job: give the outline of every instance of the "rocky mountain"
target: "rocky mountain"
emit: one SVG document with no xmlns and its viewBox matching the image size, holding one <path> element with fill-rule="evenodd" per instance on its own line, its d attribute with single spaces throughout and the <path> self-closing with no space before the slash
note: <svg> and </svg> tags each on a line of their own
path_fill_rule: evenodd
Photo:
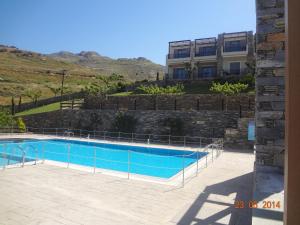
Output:
<svg viewBox="0 0 300 225">
<path fill-rule="evenodd" d="M 94 80 L 96 75 L 110 75 L 114 72 L 124 76 L 129 81 L 143 80 L 145 79 L 154 80 L 158 71 L 163 77 L 163 72 L 164 66 L 156 64 L 147 59 L 142 57 L 130 59 L 125 58 L 119 59 L 114 59 L 104 56 L 92 51 L 83 51 L 79 53 L 74 53 L 63 51 L 51 54 L 43 54 L 25 50 L 19 49 L 13 46 L 0 45 L 0 104 L 8 104 L 11 100 L 11 96 L 17 97 L 26 93 L 26 91 L 33 89 L 38 89 L 42 91 L 42 97 L 48 97 L 53 95 L 49 87 L 59 87 L 61 82 L 61 76 L 63 70 L 67 71 L 67 75 L 65 84 L 70 91 L 79 91 Z"/>
<path fill-rule="evenodd" d="M 106 74 L 117 73 L 124 75 L 131 80 L 151 79 L 155 79 L 157 72 L 163 74 L 164 67 L 149 60 L 143 57 L 133 58 L 124 58 L 114 59 L 101 55 L 96 52 L 92 51 L 83 51 L 77 54 L 64 51 L 47 55 L 49 57 L 56 60 L 64 62 L 73 63 L 82 66 L 86 67 L 91 68 L 100 73 Z"/>
</svg>

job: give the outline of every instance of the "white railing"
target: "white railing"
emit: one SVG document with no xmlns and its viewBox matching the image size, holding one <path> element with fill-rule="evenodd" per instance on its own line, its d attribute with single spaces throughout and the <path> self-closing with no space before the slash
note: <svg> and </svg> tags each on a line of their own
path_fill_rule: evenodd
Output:
<svg viewBox="0 0 300 225">
<path fill-rule="evenodd" d="M 137 138 L 137 136 L 142 134 L 100 131 L 95 131 L 75 130 L 56 128 L 29 128 L 27 132 L 49 135 L 61 136 L 68 139 L 72 136 L 76 137 L 90 139 L 90 138 L 107 140 L 128 141 L 125 135 L 130 135 L 129 143 L 137 140 L 148 143 L 152 143 L 156 140 L 156 144 L 179 145 L 184 147 L 192 145 L 197 147 L 181 155 L 165 155 L 149 154 L 149 152 L 140 152 L 132 150 L 124 150 L 118 149 L 106 150 L 101 149 L 101 151 L 121 152 L 127 154 L 126 160 L 122 161 L 109 158 L 100 157 L 98 153 L 97 143 L 92 144 L 93 147 L 89 146 L 82 146 L 80 150 L 88 154 L 84 155 L 79 152 L 75 153 L 69 142 L 67 145 L 60 145 L 59 151 L 51 151 L 43 146 L 39 149 L 32 145 L 27 146 L 23 148 L 19 145 L 17 148 L 23 152 L 19 158 L 15 156 L 20 162 L 23 167 L 26 161 L 33 162 L 43 162 L 46 160 L 55 160 L 57 157 L 64 160 L 67 168 L 76 165 L 83 165 L 77 162 L 84 160 L 84 165 L 92 169 L 93 173 L 96 173 L 97 169 L 109 169 L 108 164 L 112 165 L 114 164 L 121 168 L 119 171 L 127 174 L 127 180 L 133 175 L 138 175 L 137 168 L 151 168 L 153 173 L 157 170 L 165 172 L 176 171 L 174 178 L 181 181 L 182 187 L 191 178 L 198 176 L 199 171 L 203 168 L 207 167 L 209 162 L 213 162 L 219 156 L 223 149 L 223 138 L 209 138 L 182 136 L 143 134 L 145 138 Z M 151 160 L 160 160 L 161 157 L 174 157 L 181 158 L 182 162 L 182 166 L 170 167 L 166 165 L 160 166 L 150 165 L 144 162 L 137 162 L 132 160 L 132 156 L 142 155 L 141 154 L 151 158 Z M 0 141 L 0 157 L 4 159 L 9 159 L 13 158 L 15 149 L 7 151 L 7 144 L 1 145 Z M 193 159 L 193 163 L 187 164 L 187 159 Z M 163 139 L 159 142 L 160 139 L 153 139 L 156 136 Z M 2 165 L 4 169 L 9 164 L 8 160 L 6 165 Z M 192 140 L 198 139 L 196 144 Z M 178 141 L 174 137 L 179 137 Z M 165 140 L 167 136 L 167 143 Z M 209 140 L 211 142 L 206 144 Z"/>
</svg>

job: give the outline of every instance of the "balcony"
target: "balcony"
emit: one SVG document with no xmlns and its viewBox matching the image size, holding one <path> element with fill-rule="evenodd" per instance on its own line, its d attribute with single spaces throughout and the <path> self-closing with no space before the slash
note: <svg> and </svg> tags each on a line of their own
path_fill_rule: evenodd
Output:
<svg viewBox="0 0 300 225">
<path fill-rule="evenodd" d="M 175 54 L 168 54 L 168 59 L 179 59 L 186 58 L 190 58 L 191 56 L 190 51 L 189 53 Z"/>
<path fill-rule="evenodd" d="M 224 51 L 225 52 L 238 52 L 247 51 L 247 47 L 246 45 L 244 46 L 225 46 Z"/>
<path fill-rule="evenodd" d="M 225 56 L 245 56 L 248 54 L 248 50 L 247 43 L 246 39 L 236 40 L 226 40 L 225 38 L 225 42 L 223 48 L 222 55 Z"/>
<path fill-rule="evenodd" d="M 195 52 L 195 57 L 201 57 L 212 56 L 216 56 L 216 49 L 214 48 L 215 49 L 211 49 L 203 51 L 199 51 Z"/>
<path fill-rule="evenodd" d="M 200 47 L 198 51 L 196 51 L 194 56 L 195 58 L 195 60 L 200 61 L 215 61 L 217 59 L 216 48 L 214 47 Z"/>
</svg>

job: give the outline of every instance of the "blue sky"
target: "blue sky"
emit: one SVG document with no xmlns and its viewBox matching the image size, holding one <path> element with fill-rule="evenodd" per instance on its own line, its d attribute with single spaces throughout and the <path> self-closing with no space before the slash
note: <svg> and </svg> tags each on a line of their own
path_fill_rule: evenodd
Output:
<svg viewBox="0 0 300 225">
<path fill-rule="evenodd" d="M 63 50 L 77 53 L 83 50 L 92 50 L 109 57 L 116 58 L 126 57 L 130 58 L 142 56 L 161 64 L 165 65 L 165 58 L 168 51 L 168 42 L 172 41 L 215 36 L 219 33 L 251 30 L 255 31 L 255 0 L 250 0 L 0 0 L 0 44 L 14 45 L 20 48 L 45 53 L 50 53 Z"/>
</svg>

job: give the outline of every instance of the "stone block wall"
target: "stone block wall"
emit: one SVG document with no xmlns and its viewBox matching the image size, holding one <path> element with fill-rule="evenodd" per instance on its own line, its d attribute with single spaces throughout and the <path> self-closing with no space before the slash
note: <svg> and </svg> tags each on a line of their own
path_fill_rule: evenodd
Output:
<svg viewBox="0 0 300 225">
<path fill-rule="evenodd" d="M 237 122 L 239 118 L 239 112 L 227 112 L 207 111 L 191 112 L 178 111 L 174 112 L 161 110 L 157 111 L 152 110 L 144 111 L 138 111 L 131 110 L 122 112 L 133 117 L 137 120 L 136 131 L 138 133 L 168 134 L 168 126 L 164 123 L 168 119 L 173 119 L 180 118 L 183 122 L 183 131 L 182 135 L 192 136 L 213 137 L 224 137 L 225 128 L 237 128 L 238 124 Z M 106 131 L 113 130 L 113 122 L 120 111 L 112 110 L 65 110 L 61 111 L 57 111 L 26 116 L 23 118 L 27 126 L 38 128 L 44 127 L 51 128 L 61 127 L 66 128 L 80 129 Z"/>
<path fill-rule="evenodd" d="M 250 122 L 254 120 L 253 118 L 239 118 L 237 122 L 237 128 L 229 128 L 225 129 L 225 137 L 224 135 L 226 146 L 228 147 L 238 149 L 249 149 L 253 150 L 254 145 L 254 141 L 248 141 L 248 126 Z"/>
<path fill-rule="evenodd" d="M 256 144 L 256 163 L 258 164 L 283 167 L 284 139 L 285 105 L 284 99 L 285 53 L 285 29 L 284 6 L 284 0 L 256 0 L 257 22 L 257 27 L 256 42 L 257 46 L 256 73 Z"/>
</svg>

